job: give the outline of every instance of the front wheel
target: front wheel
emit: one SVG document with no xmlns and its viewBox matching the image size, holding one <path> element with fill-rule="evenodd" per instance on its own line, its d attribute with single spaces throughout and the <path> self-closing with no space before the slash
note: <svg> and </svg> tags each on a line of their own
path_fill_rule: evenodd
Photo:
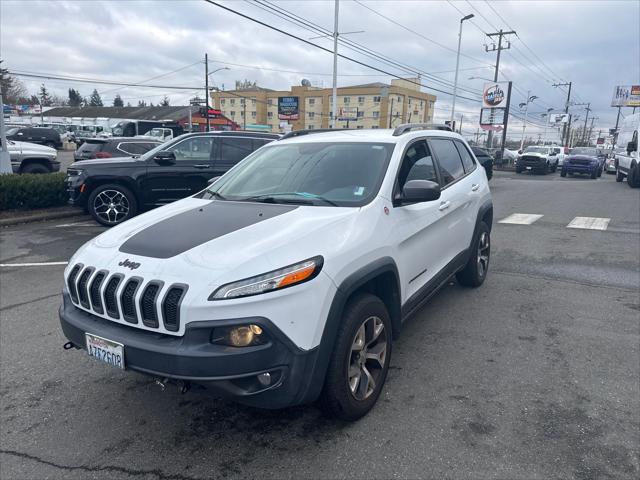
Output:
<svg viewBox="0 0 640 480">
<path fill-rule="evenodd" d="M 620 171 L 619 167 L 616 166 L 616 182 L 622 182 L 624 178 L 624 176 L 622 172 Z"/>
<path fill-rule="evenodd" d="M 131 218 L 137 214 L 137 202 L 132 192 L 125 187 L 117 184 L 106 184 L 98 187 L 92 191 L 88 199 L 87 207 L 89 212 L 96 221 L 106 226 L 114 226 L 123 222 Z"/>
<path fill-rule="evenodd" d="M 490 256 L 490 230 L 486 223 L 481 222 L 472 245 L 470 257 L 466 265 L 463 270 L 457 272 L 456 277 L 458 281 L 461 285 L 472 287 L 479 287 L 484 281 L 488 271 Z"/>
<path fill-rule="evenodd" d="M 385 305 L 379 298 L 371 294 L 360 294 L 349 301 L 345 308 L 341 325 L 337 335 L 331 360 L 328 366 L 324 385 L 319 404 L 327 415 L 344 420 L 353 421 L 367 414 L 375 404 L 382 390 L 388 370 L 391 353 L 391 321 Z"/>
<path fill-rule="evenodd" d="M 630 188 L 636 188 L 640 187 L 640 166 L 638 165 L 633 165 L 630 169 L 628 174 L 627 177 L 627 182 Z"/>
<path fill-rule="evenodd" d="M 565 169 L 561 169 L 560 175 L 562 176 L 560 177 L 566 177 L 567 175 L 567 171 Z"/>
<path fill-rule="evenodd" d="M 554 173 L 557 171 L 558 165 L 556 162 L 552 167 L 551 172 Z"/>
</svg>

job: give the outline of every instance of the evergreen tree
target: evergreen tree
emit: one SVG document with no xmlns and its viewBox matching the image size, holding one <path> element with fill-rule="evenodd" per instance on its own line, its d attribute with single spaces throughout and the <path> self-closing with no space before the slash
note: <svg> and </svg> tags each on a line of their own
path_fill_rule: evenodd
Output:
<svg viewBox="0 0 640 480">
<path fill-rule="evenodd" d="M 52 101 L 50 96 L 44 84 L 42 84 L 40 88 L 40 92 L 39 96 L 40 98 L 40 102 L 42 106 L 50 106 L 52 105 Z"/>
<path fill-rule="evenodd" d="M 97 89 L 94 89 L 90 97 L 89 101 L 89 105 L 91 106 L 98 107 L 102 107 L 103 103 Z"/>
<path fill-rule="evenodd" d="M 145 101 L 144 100 L 140 100 L 139 102 L 138 100 L 138 105 L 136 106 L 141 107 L 146 107 L 147 105 Z"/>
<path fill-rule="evenodd" d="M 0 59 L 0 91 L 3 97 L 3 102 L 6 104 L 24 104 L 28 103 L 28 94 L 23 84 L 16 78 L 10 75 L 8 70 L 2 67 L 1 65 L 3 61 Z"/>
<path fill-rule="evenodd" d="M 113 104 L 114 107 L 123 107 L 124 105 L 124 103 L 122 99 L 119 94 L 117 94 L 114 99 Z"/>
<path fill-rule="evenodd" d="M 80 94 L 79 91 L 69 87 L 68 92 L 68 105 L 72 107 L 77 107 L 81 106 L 83 102 L 83 98 Z"/>
</svg>

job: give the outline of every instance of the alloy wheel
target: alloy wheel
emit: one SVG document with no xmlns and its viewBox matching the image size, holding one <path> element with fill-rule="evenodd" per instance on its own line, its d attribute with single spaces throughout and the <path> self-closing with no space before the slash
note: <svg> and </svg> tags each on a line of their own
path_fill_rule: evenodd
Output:
<svg viewBox="0 0 640 480">
<path fill-rule="evenodd" d="M 93 208 L 97 216 L 109 223 L 117 223 L 123 220 L 128 216 L 130 208 L 129 200 L 127 198 L 123 193 L 117 190 L 109 190 L 111 189 L 100 192 L 95 198 L 93 204 Z"/>
<path fill-rule="evenodd" d="M 382 319 L 376 316 L 371 316 L 366 319 L 357 330 L 352 343 L 347 375 L 350 392 L 356 400 L 365 400 L 374 392 L 383 372 L 387 353 L 387 335 Z"/>
<path fill-rule="evenodd" d="M 478 243 L 477 256 L 477 267 L 478 273 L 481 278 L 485 275 L 488 268 L 490 251 L 490 243 L 489 234 L 486 232 L 482 232 Z"/>
</svg>

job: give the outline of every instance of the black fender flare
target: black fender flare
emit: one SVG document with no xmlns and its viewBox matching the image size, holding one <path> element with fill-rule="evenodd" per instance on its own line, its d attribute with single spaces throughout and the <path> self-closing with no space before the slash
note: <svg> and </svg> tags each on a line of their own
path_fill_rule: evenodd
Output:
<svg viewBox="0 0 640 480">
<path fill-rule="evenodd" d="M 390 257 L 382 257 L 354 272 L 341 282 L 332 301 L 326 321 L 320 343 L 316 348 L 317 350 L 313 364 L 309 366 L 309 379 L 306 390 L 300 392 L 300 397 L 296 403 L 307 403 L 315 401 L 321 393 L 323 387 L 327 369 L 341 322 L 343 310 L 351 295 L 368 282 L 383 274 L 393 274 L 397 285 L 396 294 L 397 298 L 389 312 L 391 317 L 394 334 L 398 333 L 401 325 L 400 298 L 400 284 L 398 271 L 395 261 Z"/>
</svg>

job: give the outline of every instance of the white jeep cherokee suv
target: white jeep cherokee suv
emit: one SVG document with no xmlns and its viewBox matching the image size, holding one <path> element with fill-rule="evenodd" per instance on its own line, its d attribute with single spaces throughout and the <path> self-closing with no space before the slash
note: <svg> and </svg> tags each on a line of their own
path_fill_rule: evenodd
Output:
<svg viewBox="0 0 640 480">
<path fill-rule="evenodd" d="M 404 322 L 455 274 L 460 284 L 476 287 L 483 283 L 488 270 L 493 206 L 485 172 L 464 140 L 444 127 L 409 124 L 390 130 L 301 131 L 292 133 L 254 152 L 205 190 L 193 196 L 133 218 L 89 241 L 73 256 L 67 268 L 60 317 L 68 348 L 77 347 L 112 365 L 184 385 L 194 381 L 252 406 L 276 408 L 320 400 L 330 415 L 354 420 L 371 410 L 381 392 L 389 366 L 392 344 Z"/>
</svg>

